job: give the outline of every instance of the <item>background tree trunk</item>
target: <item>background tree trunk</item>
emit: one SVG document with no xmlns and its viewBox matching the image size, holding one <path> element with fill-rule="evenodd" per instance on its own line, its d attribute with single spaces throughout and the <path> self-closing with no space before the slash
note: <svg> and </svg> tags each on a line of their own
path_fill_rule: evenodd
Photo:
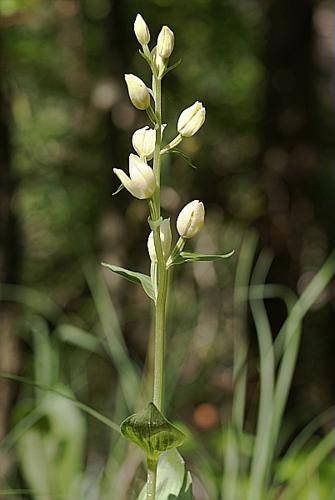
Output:
<svg viewBox="0 0 335 500">
<path fill-rule="evenodd" d="M 5 87 L 5 82 L 1 80 L 0 85 L 0 284 L 18 283 L 19 277 L 20 247 L 17 219 L 13 207 L 13 201 L 16 185 L 11 167 L 10 129 L 9 128 L 10 118 L 8 97 Z M 19 344 L 15 332 L 16 306 L 1 299 L 0 292 L 0 372 L 17 372 L 19 367 Z M 9 415 L 15 392 L 15 385 L 7 380 L 0 379 L 0 442 L 8 430 Z M 10 463 L 9 457 L 3 454 L 0 457 L 0 481 L 6 476 Z M 6 74 L 0 56 L 0 75 Z"/>
</svg>

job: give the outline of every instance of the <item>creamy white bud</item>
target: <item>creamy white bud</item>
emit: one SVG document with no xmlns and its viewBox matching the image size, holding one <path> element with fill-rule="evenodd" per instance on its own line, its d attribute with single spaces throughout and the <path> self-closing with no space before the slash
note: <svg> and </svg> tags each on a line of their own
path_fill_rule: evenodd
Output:
<svg viewBox="0 0 335 500">
<path fill-rule="evenodd" d="M 204 224 L 205 209 L 203 203 L 198 200 L 194 200 L 186 205 L 180 212 L 176 222 L 178 232 L 182 238 L 190 238 L 196 235 L 202 228 Z"/>
<path fill-rule="evenodd" d="M 169 58 L 173 50 L 174 46 L 174 34 L 172 30 L 167 26 L 163 26 L 158 36 L 157 41 L 157 51 L 158 55 L 162 57 L 164 59 Z"/>
<path fill-rule="evenodd" d="M 132 74 L 126 74 L 125 79 L 127 86 L 130 99 L 133 105 L 138 109 L 143 110 L 147 109 L 150 105 L 150 95 L 148 90 L 145 84 L 141 79 L 136 76 Z"/>
<path fill-rule="evenodd" d="M 142 128 L 135 131 L 132 137 L 132 143 L 135 150 L 140 157 L 148 159 L 151 159 L 153 155 L 155 147 L 155 143 L 156 133 L 154 129 L 151 129 L 147 126 Z"/>
<path fill-rule="evenodd" d="M 154 59 L 155 64 L 158 76 L 161 77 L 162 77 L 166 68 L 166 65 L 164 60 L 156 51 Z"/>
<path fill-rule="evenodd" d="M 140 14 L 137 14 L 134 24 L 134 32 L 138 41 L 142 46 L 148 44 L 150 40 L 150 33 L 147 25 L 143 18 Z"/>
<path fill-rule="evenodd" d="M 184 137 L 191 137 L 200 129 L 203 124 L 205 120 L 206 112 L 204 107 L 200 101 L 196 101 L 193 105 L 187 108 L 180 114 L 177 125 L 177 129 L 179 133 Z"/>
<path fill-rule="evenodd" d="M 129 159 L 129 177 L 123 170 L 114 168 L 113 170 L 127 190 L 135 197 L 141 199 L 147 199 L 152 197 L 156 188 L 156 183 L 155 176 L 152 169 L 144 160 L 133 154 L 130 154 Z"/>
<path fill-rule="evenodd" d="M 170 224 L 170 219 L 164 219 L 160 226 L 160 236 L 162 247 L 163 255 L 165 260 L 167 260 L 170 254 L 172 241 L 172 234 Z M 148 238 L 147 244 L 148 250 L 149 255 L 152 262 L 157 262 L 156 252 L 155 248 L 153 232 L 151 232 Z"/>
</svg>

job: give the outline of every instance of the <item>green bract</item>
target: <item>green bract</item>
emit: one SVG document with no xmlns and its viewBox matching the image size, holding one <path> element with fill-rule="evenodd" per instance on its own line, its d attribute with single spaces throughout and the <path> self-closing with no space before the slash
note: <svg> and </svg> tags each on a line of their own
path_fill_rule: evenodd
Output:
<svg viewBox="0 0 335 500">
<path fill-rule="evenodd" d="M 146 409 L 126 418 L 121 425 L 121 432 L 125 437 L 144 449 L 148 457 L 152 459 L 157 459 L 160 454 L 166 451 L 180 446 L 184 443 L 185 435 L 165 418 L 163 415 L 151 401 Z"/>
</svg>

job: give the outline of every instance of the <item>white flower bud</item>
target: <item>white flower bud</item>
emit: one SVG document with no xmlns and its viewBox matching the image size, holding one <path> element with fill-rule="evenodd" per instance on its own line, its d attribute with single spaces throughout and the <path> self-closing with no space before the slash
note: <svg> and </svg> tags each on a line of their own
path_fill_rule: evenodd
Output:
<svg viewBox="0 0 335 500">
<path fill-rule="evenodd" d="M 172 30 L 168 27 L 167 26 L 163 26 L 158 36 L 157 41 L 157 52 L 163 59 L 168 58 L 169 58 L 173 50 L 174 46 L 174 34 Z"/>
<path fill-rule="evenodd" d="M 143 18 L 140 14 L 137 14 L 134 24 L 134 32 L 138 41 L 142 46 L 148 44 L 150 40 L 150 33 L 147 25 Z"/>
<path fill-rule="evenodd" d="M 163 58 L 156 52 L 155 55 L 154 60 L 157 72 L 159 77 L 161 78 L 163 75 L 166 68 L 166 65 Z"/>
<path fill-rule="evenodd" d="M 170 219 L 164 219 L 160 226 L 160 236 L 162 247 L 163 255 L 165 260 L 167 260 L 170 254 L 172 241 L 172 234 L 170 224 Z M 153 232 L 151 232 L 148 238 L 147 245 L 150 258 L 152 262 L 157 262 L 156 252 L 155 248 Z"/>
<path fill-rule="evenodd" d="M 177 125 L 177 130 L 181 136 L 186 137 L 191 137 L 200 129 L 204 122 L 206 113 L 205 108 L 200 101 L 196 101 L 193 105 L 187 108 L 180 114 Z"/>
<path fill-rule="evenodd" d="M 132 143 L 135 150 L 140 157 L 144 158 L 151 159 L 153 155 L 155 147 L 155 143 L 156 133 L 154 129 L 151 129 L 147 126 L 142 128 L 135 131 L 132 137 Z"/>
<path fill-rule="evenodd" d="M 198 200 L 194 200 L 186 205 L 180 212 L 176 222 L 178 232 L 182 238 L 190 238 L 196 235 L 202 228 L 204 224 L 205 209 L 203 203 Z"/>
<path fill-rule="evenodd" d="M 150 95 L 148 90 L 145 84 L 141 79 L 136 76 L 132 74 L 126 74 L 125 79 L 128 89 L 129 96 L 132 103 L 137 109 L 143 110 L 147 109 L 150 105 Z"/>
<path fill-rule="evenodd" d="M 130 154 L 129 159 L 129 176 L 121 169 L 114 168 L 113 170 L 127 190 L 135 197 L 141 199 L 147 199 L 152 197 L 156 188 L 156 182 L 154 173 L 152 169 L 144 160 L 133 154 Z"/>
</svg>

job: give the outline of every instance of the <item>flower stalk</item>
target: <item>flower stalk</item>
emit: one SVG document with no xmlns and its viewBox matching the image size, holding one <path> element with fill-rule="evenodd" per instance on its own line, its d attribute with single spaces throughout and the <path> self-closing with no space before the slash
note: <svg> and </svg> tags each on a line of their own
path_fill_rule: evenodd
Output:
<svg viewBox="0 0 335 500">
<path fill-rule="evenodd" d="M 200 231 L 203 226 L 205 212 L 203 204 L 197 199 L 189 203 L 181 210 L 177 220 L 177 229 L 180 237 L 171 252 L 172 236 L 169 218 L 163 219 L 161 213 L 161 157 L 177 146 L 182 140 L 195 134 L 205 121 L 205 107 L 198 101 L 182 112 L 176 125 L 178 135 L 172 140 L 162 147 L 162 136 L 166 124 L 162 125 L 162 77 L 177 65 L 169 66 L 169 59 L 174 47 L 174 33 L 164 25 L 158 37 L 156 47 L 150 52 L 148 45 L 150 38 L 149 28 L 139 13 L 134 24 L 135 35 L 142 48 L 141 54 L 148 64 L 152 73 L 152 88 L 147 87 L 146 83 L 134 74 L 126 74 L 125 78 L 131 103 L 138 109 L 146 112 L 154 128 L 146 126 L 134 132 L 132 139 L 133 146 L 138 155 L 129 154 L 129 175 L 117 167 L 113 170 L 124 186 L 135 198 L 147 200 L 150 215 L 148 220 L 151 230 L 148 240 L 148 251 L 151 263 L 150 276 L 111 265 L 105 265 L 112 271 L 135 283 L 139 283 L 155 305 L 154 322 L 154 350 L 152 397 L 146 409 L 126 418 L 121 425 L 122 434 L 146 451 L 147 459 L 147 473 L 146 496 L 147 500 L 156 500 L 158 459 L 162 453 L 182 445 L 186 436 L 166 419 L 163 412 L 164 404 L 164 368 L 167 300 L 169 285 L 169 270 L 173 265 L 191 261 L 223 259 L 228 255 L 206 255 L 183 251 L 186 242 Z"/>
</svg>

